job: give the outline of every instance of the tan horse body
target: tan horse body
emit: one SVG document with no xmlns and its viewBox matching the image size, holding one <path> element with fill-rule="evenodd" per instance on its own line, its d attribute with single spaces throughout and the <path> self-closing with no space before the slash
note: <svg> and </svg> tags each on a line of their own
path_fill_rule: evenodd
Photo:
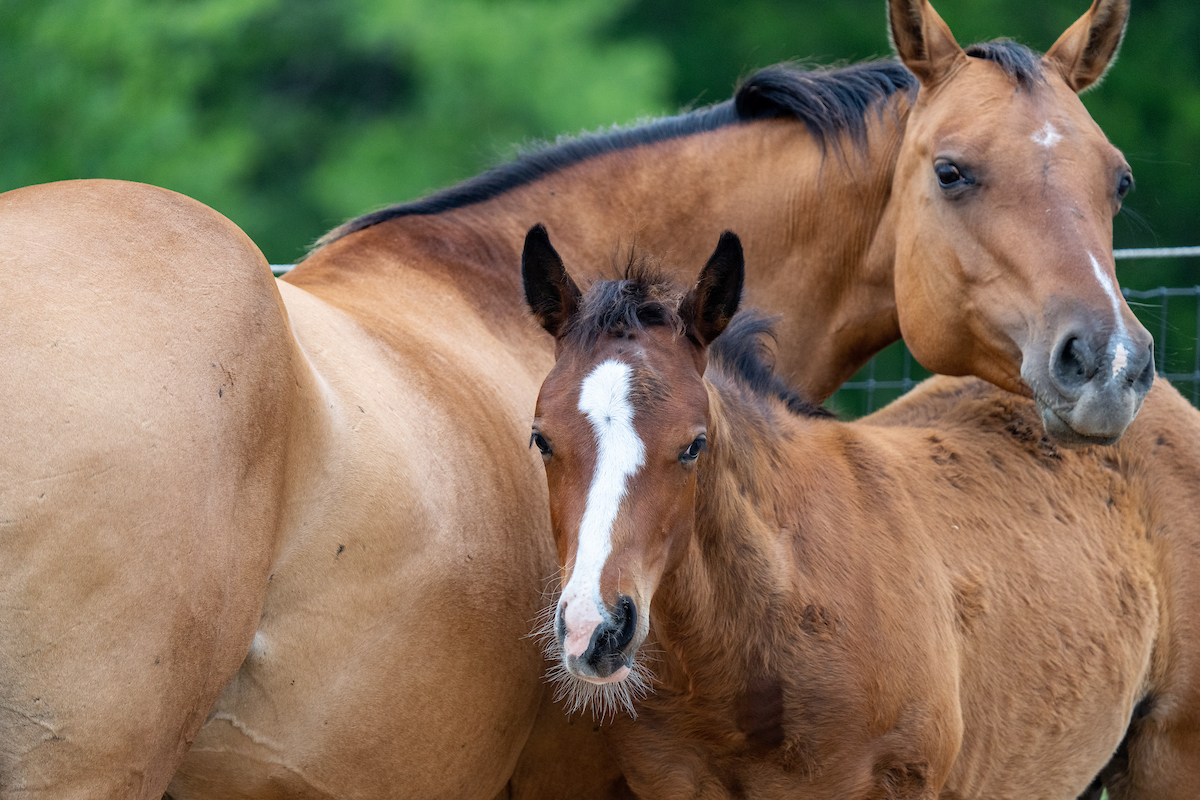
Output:
<svg viewBox="0 0 1200 800">
<path fill-rule="evenodd" d="M 481 311 L 502 288 L 395 265 L 387 279 L 356 272 L 349 257 L 325 281 L 307 285 L 304 271 L 281 288 L 293 329 L 320 388 L 310 402 L 316 433 L 297 458 L 312 469 L 291 500 L 257 634 L 244 664 L 224 691 L 170 789 L 172 797 L 493 797 L 506 782 L 532 726 L 542 695 L 540 654 L 526 636 L 548 570 L 549 542 L 534 539 L 547 525 L 544 490 L 538 486 L 517 402 L 533 397 L 548 356 L 518 313 L 489 315 Z"/>
<path fill-rule="evenodd" d="M 1015 78 L 994 58 L 972 58 L 954 49 L 951 74 L 920 88 L 896 64 L 795 78 L 773 101 L 763 93 L 775 78 L 749 83 L 743 114 L 728 104 L 642 129 L 562 146 L 419 203 L 344 226 L 275 289 L 256 250 L 220 216 L 167 194 L 111 183 L 64 184 L 5 195 L 5 286 L 30 285 L 5 318 L 30 334 L 6 336 L 4 361 L 25 364 L 7 397 L 5 487 L 18 487 L 2 518 L 26 520 L 4 543 L 9 616 L 4 627 L 5 731 L 0 797 L 87 785 L 87 796 L 155 795 L 194 735 L 169 791 L 176 797 L 489 797 L 502 790 L 527 797 L 622 788 L 619 776 L 605 772 L 592 725 L 570 725 L 542 690 L 540 656 L 527 634 L 554 562 L 539 466 L 528 450 L 527 411 L 553 358 L 548 340 L 525 317 L 517 271 L 521 235 L 535 222 L 546 221 L 573 262 L 598 271 L 634 241 L 688 264 L 726 227 L 742 232 L 762 270 L 749 289 L 764 306 L 785 313 L 785 351 L 811 354 L 789 362 L 806 387 L 823 396 L 902 329 L 929 364 L 978 374 L 1025 393 L 1021 363 L 1090 363 L 1100 376 L 1115 374 L 1112 332 L 1124 324 L 1127 372 L 1147 361 L 1140 327 L 1097 277 L 1113 276 L 1108 241 L 1124 163 L 1080 105 L 1058 59 L 1045 62 L 1045 92 L 1015 91 Z M 990 155 L 1023 164 L 1014 183 L 945 208 L 918 127 L 936 137 L 947 112 L 937 101 L 973 85 L 987 110 L 979 130 L 1013 126 L 1012 149 Z M 1112 438 L 1140 402 L 1139 375 L 1120 374 L 1127 390 L 1099 426 L 1056 436 Z M 1048 184 L 1080 223 L 1048 226 L 1023 196 Z M 62 514 L 37 513 L 30 487 L 50 474 L 69 476 Z M 51 383 L 39 350 L 53 334 L 79 343 L 75 360 Z M 185 364 L 238 366 L 217 385 L 218 417 L 198 405 L 209 385 Z M 47 415 L 75 396 L 82 433 L 64 437 Z M 982 238 L 948 260 L 922 258 L 917 244 L 970 241 L 972 231 Z M 929 308 L 976 311 L 922 336 Z M 1031 141 L 1050 113 L 1062 134 L 1052 153 Z M 98 486 L 80 469 L 98 450 L 114 453 Z M 798 118 L 796 107 L 824 92 L 836 113 Z M 929 207 L 918 240 L 905 233 L 900 215 Z M 147 409 L 144 428 L 113 428 L 111 419 L 138 420 L 127 408 Z M 159 669 L 158 640 L 172 642 L 174 672 Z M 58 313 L 56 297 L 108 314 Z M 121 568 L 76 581 L 120 552 Z M 1099 41 L 1088 24 L 1059 41 Z M 76 567 L 61 566 L 67 540 L 78 545 Z M 1072 328 L 1080 318 L 1104 321 L 1091 333 Z M 73 587 L 38 607 L 35 593 Z M 105 635 L 85 635 L 103 617 Z M 32 703 L 53 704 L 53 721 Z M 1084 60 L 1106 63 L 1112 48 Z M 151 714 L 137 703 L 159 697 Z M 116 505 L 95 507 L 98 492 Z"/>
<path fill-rule="evenodd" d="M 216 697 L 244 657 L 265 595 L 287 474 L 286 439 L 294 386 L 290 368 L 297 356 L 267 264 L 253 244 L 230 221 L 198 203 L 161 189 L 114 182 L 81 182 L 28 188 L 0 196 L 1 362 L 0 553 L 0 798 L 158 798 Z"/>
<path fill-rule="evenodd" d="M 1105 777 L 1111 797 L 1189 798 L 1200 784 L 1200 644 L 1193 634 L 1200 566 L 1200 480 L 1200 415 L 1168 385 L 1157 385 L 1143 415 L 1116 447 L 1066 451 L 1043 437 L 1033 403 L 974 379 L 934 378 L 883 411 L 855 424 L 792 409 L 801 404 L 762 365 L 754 321 L 708 350 L 731 316 L 741 287 L 720 248 L 688 296 L 639 275 L 580 294 L 552 256 L 541 261 L 531 232 L 526 271 L 532 308 L 558 342 L 558 361 L 541 390 L 533 431 L 545 462 L 564 590 L 552 610 L 551 638 L 568 691 L 603 708 L 621 700 L 621 684 L 640 673 L 646 686 L 604 731 L 631 787 L 642 798 L 1077 798 L 1119 749 Z"/>
</svg>

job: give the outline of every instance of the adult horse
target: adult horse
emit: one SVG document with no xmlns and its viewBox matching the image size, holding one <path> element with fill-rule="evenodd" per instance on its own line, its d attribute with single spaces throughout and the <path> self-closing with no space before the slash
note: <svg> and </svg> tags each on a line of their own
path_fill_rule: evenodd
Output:
<svg viewBox="0 0 1200 800">
<path fill-rule="evenodd" d="M 1036 400 L 1050 437 L 1068 445 L 1112 442 L 1133 417 L 1153 377 L 1151 339 L 1116 291 L 1111 222 L 1132 182 L 1132 172 L 1075 95 L 1100 79 L 1122 40 L 1129 0 L 1098 0 L 1042 57 L 1004 40 L 962 48 L 926 0 L 888 0 L 891 37 L 900 60 L 806 73 L 785 67 L 764 69 L 742 84 L 732 102 L 605 136 L 588 137 L 529 156 L 423 201 L 370 213 L 329 233 L 313 260 L 325 267 L 346 247 L 343 238 L 405 248 L 404 233 L 430 219 L 459 222 L 484 238 L 520 242 L 510 222 L 545 223 L 572 264 L 611 274 L 608 256 L 622 238 L 679 263 L 697 263 L 722 229 L 738 230 L 756 267 L 747 299 L 769 313 L 781 314 L 781 370 L 818 401 L 828 396 L 873 354 L 901 336 L 922 364 L 942 374 L 973 374 Z"/>
<path fill-rule="evenodd" d="M 540 601 L 535 588 L 553 568 L 539 467 L 525 449 L 525 413 L 553 359 L 547 340 L 526 321 L 516 267 L 522 233 L 539 219 L 563 230 L 564 250 L 582 264 L 623 235 L 681 260 L 724 227 L 738 227 L 766 268 L 757 291 L 786 311 L 807 295 L 822 312 L 815 322 L 789 314 L 788 341 L 824 347 L 806 384 L 822 395 L 903 329 L 928 365 L 972 372 L 1040 397 L 1054 435 L 1081 442 L 1118 436 L 1149 382 L 1144 334 L 1112 289 L 1108 220 L 1127 184 L 1125 167 L 1073 94 L 1099 76 L 1121 37 L 1127 4 L 1099 2 L 1041 60 L 1009 44 L 961 50 L 925 3 L 894 8 L 896 48 L 921 80 L 894 62 L 816 73 L 769 69 L 744 84 L 735 101 L 670 120 L 548 149 L 430 199 L 359 219 L 338 230 L 276 290 L 259 254 L 212 211 L 129 185 L 79 182 L 5 195 L 4 264 L 7 293 L 4 319 L 22 325 L 0 342 L 12 382 L 5 396 L 4 520 L 19 520 L 5 536 L 4 702 L 0 792 L 128 796 L 132 782 L 152 797 L 193 735 L 215 686 L 227 683 L 170 789 L 178 797 L 355 796 L 489 797 L 502 786 L 529 735 L 541 690 L 539 653 L 521 637 Z M 184 365 L 235 365 L 216 387 L 217 400 L 237 399 L 215 417 L 191 402 L 209 387 Z M 560 718 L 549 706 L 527 752 L 556 751 Z M 929 160 L 951 127 L 964 148 L 963 164 Z M 78 435 L 56 435 L 47 408 L 78 410 Z M 52 475 L 64 504 L 47 514 L 35 486 Z M 71 367 L 52 373 L 39 353 L 73 345 Z M 951 321 L 937 330 L 907 303 L 944 308 Z M 113 466 L 95 484 L 86 468 L 102 451 Z M 516 776 L 540 781 L 544 765 L 521 763 Z M 964 94 L 987 106 L 958 114 Z M 40 593 L 74 587 L 48 603 Z"/>
<path fill-rule="evenodd" d="M 661 798 L 1074 798 L 1106 781 L 1113 797 L 1191 798 L 1200 784 L 1200 643 L 1193 634 L 1200 547 L 1196 524 L 1200 417 L 1169 385 L 1117 447 L 1062 451 L 1039 434 L 1033 404 L 977 380 L 936 379 L 860 424 L 836 422 L 790 390 L 763 360 L 760 318 L 735 319 L 744 275 L 738 238 L 726 233 L 690 292 L 635 266 L 625 280 L 598 282 L 583 296 L 539 227 L 526 240 L 524 271 L 529 306 L 556 342 L 557 361 L 539 393 L 532 437 L 544 460 L 563 589 L 547 613 L 546 636 L 567 696 L 616 717 L 605 733 L 630 785 L 639 796 Z M 1091 785 L 1124 740 L 1124 759 Z"/>
</svg>

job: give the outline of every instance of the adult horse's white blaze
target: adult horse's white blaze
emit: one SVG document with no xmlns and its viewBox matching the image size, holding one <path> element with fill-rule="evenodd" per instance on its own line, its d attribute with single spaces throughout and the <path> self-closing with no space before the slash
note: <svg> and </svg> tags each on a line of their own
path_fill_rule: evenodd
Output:
<svg viewBox="0 0 1200 800">
<path fill-rule="evenodd" d="M 597 454 L 594 471 L 580 528 L 575 562 L 571 577 L 563 593 L 560 610 L 567 631 L 563 645 L 566 656 L 580 656 L 588 649 L 593 632 L 602 621 L 604 606 L 600 593 L 600 578 L 605 563 L 611 551 L 613 526 L 626 490 L 627 481 L 644 463 L 645 448 L 633 425 L 634 410 L 629 398 L 632 379 L 632 368 L 623 362 L 609 360 L 597 365 L 582 383 L 578 408 L 589 420 L 596 436 Z"/>
<path fill-rule="evenodd" d="M 1121 313 L 1120 298 L 1114 284 L 1093 254 L 1089 252 L 1088 254 L 1093 271 L 1097 279 L 1108 296 L 1113 309 L 1116 324 L 1117 334 L 1113 336 L 1112 371 L 1112 378 L 1116 378 L 1125 368 L 1128 364 L 1129 348 L 1133 346 L 1129 336 L 1128 331 Z M 1125 346 L 1128 341 L 1129 347 Z"/>
</svg>

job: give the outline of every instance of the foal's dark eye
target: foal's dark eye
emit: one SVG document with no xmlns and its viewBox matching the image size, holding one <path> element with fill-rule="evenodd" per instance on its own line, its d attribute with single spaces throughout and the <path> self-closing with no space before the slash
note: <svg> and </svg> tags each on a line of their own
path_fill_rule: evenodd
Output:
<svg viewBox="0 0 1200 800">
<path fill-rule="evenodd" d="M 531 446 L 536 445 L 543 456 L 547 457 L 552 455 L 552 449 L 547 439 L 538 431 L 533 431 L 531 438 Z"/>
<path fill-rule="evenodd" d="M 689 446 L 678 458 L 682 463 L 687 464 L 695 461 L 700 453 L 706 448 L 706 438 L 703 433 L 695 438 Z"/>
<path fill-rule="evenodd" d="M 934 163 L 934 170 L 940 186 L 945 189 L 967 184 L 971 182 L 955 164 L 945 159 L 940 159 Z"/>
<path fill-rule="evenodd" d="M 1118 198 L 1123 200 L 1134 185 L 1133 176 L 1127 172 L 1120 176 L 1117 187 L 1117 194 Z"/>
</svg>

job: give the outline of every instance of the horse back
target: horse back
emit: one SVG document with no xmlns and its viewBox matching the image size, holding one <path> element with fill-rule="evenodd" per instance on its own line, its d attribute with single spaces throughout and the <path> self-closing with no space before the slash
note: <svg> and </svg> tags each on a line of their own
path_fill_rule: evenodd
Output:
<svg viewBox="0 0 1200 800">
<path fill-rule="evenodd" d="M 0 797 L 47 787 L 57 796 L 158 797 L 221 688 L 246 653 L 261 604 L 276 522 L 292 345 L 279 297 L 263 255 L 237 227 L 210 208 L 166 190 L 115 181 L 77 181 L 26 188 L 0 196 L 0 272 L 5 288 L 0 297 L 0 416 L 4 431 L 0 460 L 0 603 L 7 610 L 0 628 Z"/>
</svg>

